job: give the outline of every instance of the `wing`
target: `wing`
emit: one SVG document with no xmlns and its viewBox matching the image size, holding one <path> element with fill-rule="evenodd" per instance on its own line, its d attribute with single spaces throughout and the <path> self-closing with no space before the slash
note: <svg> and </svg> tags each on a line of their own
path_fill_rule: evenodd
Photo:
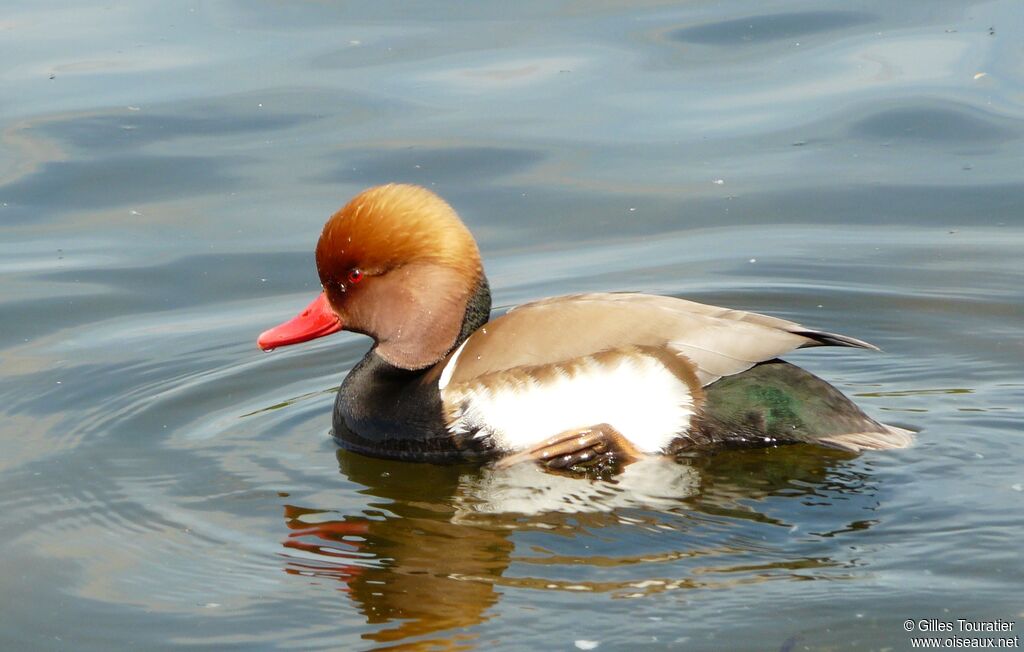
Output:
<svg viewBox="0 0 1024 652">
<path fill-rule="evenodd" d="M 663 347 L 683 356 L 695 366 L 695 373 L 704 386 L 796 349 L 814 346 L 833 345 L 875 349 L 872 345 L 849 337 L 808 329 L 794 322 L 749 312 L 727 309 L 669 297 L 640 294 L 595 293 L 556 297 L 522 305 L 477 330 L 454 355 L 442 379 L 442 384 L 467 381 L 484 374 L 526 365 L 540 365 L 568 360 L 628 345 Z"/>
</svg>

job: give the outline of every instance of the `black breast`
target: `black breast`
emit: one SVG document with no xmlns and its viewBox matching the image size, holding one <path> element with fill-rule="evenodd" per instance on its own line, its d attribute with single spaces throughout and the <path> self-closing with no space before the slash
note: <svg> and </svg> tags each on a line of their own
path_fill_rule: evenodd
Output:
<svg viewBox="0 0 1024 652">
<path fill-rule="evenodd" d="M 399 368 L 385 361 L 372 348 L 346 377 L 336 398 L 333 416 L 333 436 L 340 445 L 348 449 L 371 456 L 436 462 L 455 461 L 489 455 L 491 451 L 486 442 L 467 435 L 453 435 L 444 424 L 443 409 L 436 377 L 426 378 L 430 370 L 408 370 Z M 489 318 L 490 293 L 486 278 L 482 278 L 467 306 L 460 334 L 452 348 L 456 348 Z"/>
</svg>

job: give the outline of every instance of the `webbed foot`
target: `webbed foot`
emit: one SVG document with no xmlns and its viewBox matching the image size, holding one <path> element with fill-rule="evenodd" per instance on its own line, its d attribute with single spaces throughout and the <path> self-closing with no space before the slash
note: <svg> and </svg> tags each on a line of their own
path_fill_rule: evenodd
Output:
<svg viewBox="0 0 1024 652">
<path fill-rule="evenodd" d="M 497 468 L 506 468 L 518 463 L 532 461 L 550 470 L 587 471 L 614 469 L 633 462 L 645 456 L 624 436 L 608 424 L 603 423 L 590 427 L 565 431 L 542 441 L 530 448 L 513 454 L 499 460 L 496 464 Z"/>
</svg>

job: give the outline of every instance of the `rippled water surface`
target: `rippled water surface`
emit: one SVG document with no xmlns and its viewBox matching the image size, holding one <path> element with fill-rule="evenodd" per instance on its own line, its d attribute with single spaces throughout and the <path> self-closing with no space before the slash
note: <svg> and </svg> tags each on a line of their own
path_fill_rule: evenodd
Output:
<svg viewBox="0 0 1024 652">
<path fill-rule="evenodd" d="M 680 2 L 370 3 L 249 1 L 90 3 L 13 1 L 0 16 L 0 411 L 0 646 L 4 649 L 370 649 L 885 649 L 909 649 L 904 619 L 1024 618 L 1022 401 L 1024 394 L 1024 10 L 1018 2 Z M 257 333 L 293 314 L 319 290 L 311 253 L 324 219 L 360 188 L 389 180 L 426 184 L 450 200 L 479 239 L 498 308 L 552 294 L 601 289 L 650 291 L 776 315 L 869 340 L 886 351 L 812 350 L 789 358 L 839 386 L 875 417 L 921 431 L 913 449 L 856 456 L 799 446 L 644 462 L 612 480 L 592 481 L 520 469 L 417 465 L 370 459 L 338 450 L 328 436 L 333 392 L 369 342 L 351 333 L 264 355 L 253 345 Z"/>
</svg>

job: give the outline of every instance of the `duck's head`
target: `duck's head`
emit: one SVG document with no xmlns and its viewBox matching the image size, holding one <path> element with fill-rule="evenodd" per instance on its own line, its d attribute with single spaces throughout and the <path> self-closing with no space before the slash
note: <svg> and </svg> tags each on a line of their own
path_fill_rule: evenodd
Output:
<svg viewBox="0 0 1024 652">
<path fill-rule="evenodd" d="M 433 192 L 419 186 L 391 184 L 364 190 L 327 221 L 316 248 L 316 264 L 323 292 L 295 318 L 259 335 L 258 344 L 264 351 L 324 336 L 342 329 L 362 333 L 375 339 L 377 353 L 389 363 L 403 369 L 421 369 L 440 361 L 461 338 L 468 304 L 481 287 L 486 287 L 480 256 L 475 240 L 452 208 Z"/>
</svg>

